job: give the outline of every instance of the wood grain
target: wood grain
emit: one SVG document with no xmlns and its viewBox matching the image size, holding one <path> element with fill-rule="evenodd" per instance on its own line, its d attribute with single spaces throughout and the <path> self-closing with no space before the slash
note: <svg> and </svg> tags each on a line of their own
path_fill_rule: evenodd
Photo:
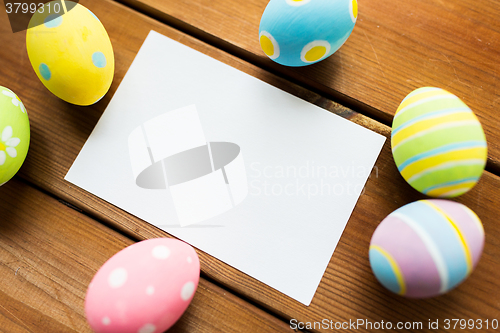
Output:
<svg viewBox="0 0 500 333">
<path fill-rule="evenodd" d="M 485 130 L 489 146 L 489 168 L 500 175 L 500 119 L 496 116 L 500 101 L 499 70 L 498 61 L 500 54 L 500 2 L 491 0 L 468 0 L 446 1 L 423 0 L 399 1 L 383 0 L 379 1 L 359 0 L 359 16 L 352 34 L 342 48 L 331 57 L 317 64 L 301 68 L 289 68 L 274 63 L 263 54 L 258 41 L 260 18 L 269 0 L 240 1 L 236 0 L 224 0 L 218 1 L 196 0 L 163 1 L 153 0 L 118 0 L 191 34 L 235 54 L 257 65 L 285 76 L 321 94 L 390 125 L 392 117 L 403 98 L 414 89 L 425 86 L 437 86 L 458 95 L 477 114 Z"/>
<path fill-rule="evenodd" d="M 500 227 L 497 223 L 500 179 L 487 171 L 477 186 L 459 200 L 475 210 L 483 221 L 487 234 L 484 254 L 476 270 L 467 281 L 449 294 L 429 300 L 409 300 L 391 294 L 377 283 L 370 269 L 367 252 L 370 237 L 379 222 L 394 209 L 422 197 L 407 185 L 397 172 L 387 142 L 378 160 L 376 171 L 369 180 L 327 269 L 311 306 L 306 307 L 198 250 L 203 272 L 218 282 L 287 319 L 294 318 L 303 322 L 327 320 L 342 321 L 361 318 L 373 321 L 423 321 L 450 318 L 500 318 L 499 292 L 497 286 L 500 264 Z M 116 74 L 110 93 L 96 105 L 86 108 L 76 107 L 63 102 L 50 94 L 36 78 L 25 53 L 23 36 L 8 34 L 5 27 L 0 27 L 0 37 L 5 47 L 0 50 L 0 75 L 23 100 L 30 115 L 32 132 L 32 143 L 28 157 L 19 175 L 28 181 L 79 207 L 90 215 L 139 239 L 164 236 L 164 232 L 127 213 L 64 181 L 64 176 L 83 145 L 125 73 L 150 29 L 154 29 L 167 36 L 280 88 L 385 135 L 389 136 L 389 128 L 341 106 L 322 96 L 302 88 L 248 63 L 113 2 L 98 0 L 81 1 L 99 17 L 107 29 L 114 47 L 116 60 Z"/>
<path fill-rule="evenodd" d="M 68 207 L 14 178 L 0 189 L 0 277 L 0 332 L 90 332 L 84 313 L 84 298 L 87 287 L 96 272 L 104 262 L 117 252 L 127 246 L 133 244 L 133 241 L 107 228 L 88 217 Z M 285 323 L 202 278 L 194 298 L 187 311 L 173 327 L 171 332 L 212 332 L 216 331 L 237 332 L 285 332 L 291 330 Z"/>
</svg>

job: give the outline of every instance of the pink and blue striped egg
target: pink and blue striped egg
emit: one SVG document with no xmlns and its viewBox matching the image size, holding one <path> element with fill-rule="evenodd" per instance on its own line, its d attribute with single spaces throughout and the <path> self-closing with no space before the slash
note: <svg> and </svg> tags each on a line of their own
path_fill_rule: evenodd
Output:
<svg viewBox="0 0 500 333">
<path fill-rule="evenodd" d="M 369 255 L 370 264 L 375 276 L 380 283 L 389 290 L 397 294 L 411 298 L 425 298 L 437 296 L 445 293 L 456 287 L 468 277 L 476 266 L 481 256 L 484 244 L 484 231 L 481 221 L 473 211 L 464 205 L 453 201 L 438 199 L 416 201 L 406 205 L 389 214 L 379 225 L 372 236 L 370 244 Z"/>
</svg>

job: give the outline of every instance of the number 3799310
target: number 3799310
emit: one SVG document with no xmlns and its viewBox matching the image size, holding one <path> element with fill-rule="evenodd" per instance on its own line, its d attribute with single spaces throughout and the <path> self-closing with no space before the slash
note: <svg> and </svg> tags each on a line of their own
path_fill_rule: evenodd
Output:
<svg viewBox="0 0 500 333">
<path fill-rule="evenodd" d="M 478 320 L 471 319 L 465 320 L 467 319 L 444 319 L 444 329 L 466 329 L 470 330 L 475 329 L 488 329 L 486 330 L 492 329 L 497 330 L 499 326 L 499 321 L 496 319 L 488 320 L 490 319 L 476 319 Z"/>
<path fill-rule="evenodd" d="M 6 9 L 7 14 L 18 13 L 35 13 L 37 10 L 40 14 L 45 12 L 57 14 L 61 12 L 61 5 L 58 3 L 49 3 L 45 5 L 44 3 L 24 3 L 20 2 L 18 3 L 5 3 Z"/>
</svg>

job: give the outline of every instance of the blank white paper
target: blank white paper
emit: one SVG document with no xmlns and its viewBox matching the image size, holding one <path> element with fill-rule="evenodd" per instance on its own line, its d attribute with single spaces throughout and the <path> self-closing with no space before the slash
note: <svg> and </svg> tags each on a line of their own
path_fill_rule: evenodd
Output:
<svg viewBox="0 0 500 333">
<path fill-rule="evenodd" d="M 104 113 L 64 179 L 116 206 L 162 229 L 305 305 L 309 305 L 384 143 L 385 137 L 298 98 L 162 35 L 151 31 Z"/>
</svg>

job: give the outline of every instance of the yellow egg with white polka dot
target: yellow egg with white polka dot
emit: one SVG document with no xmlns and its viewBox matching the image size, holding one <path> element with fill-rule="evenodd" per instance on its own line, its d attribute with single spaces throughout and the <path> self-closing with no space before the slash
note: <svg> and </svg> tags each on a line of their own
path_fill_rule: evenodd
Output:
<svg viewBox="0 0 500 333">
<path fill-rule="evenodd" d="M 93 104 L 100 100 L 108 91 L 112 83 L 114 72 L 114 55 L 110 39 L 104 27 L 98 18 L 86 7 L 71 1 L 52 1 L 47 3 L 36 12 L 31 19 L 28 28 L 26 38 L 28 56 L 35 72 L 45 87 L 55 95 L 67 102 L 78 105 L 85 106 Z"/>
</svg>

